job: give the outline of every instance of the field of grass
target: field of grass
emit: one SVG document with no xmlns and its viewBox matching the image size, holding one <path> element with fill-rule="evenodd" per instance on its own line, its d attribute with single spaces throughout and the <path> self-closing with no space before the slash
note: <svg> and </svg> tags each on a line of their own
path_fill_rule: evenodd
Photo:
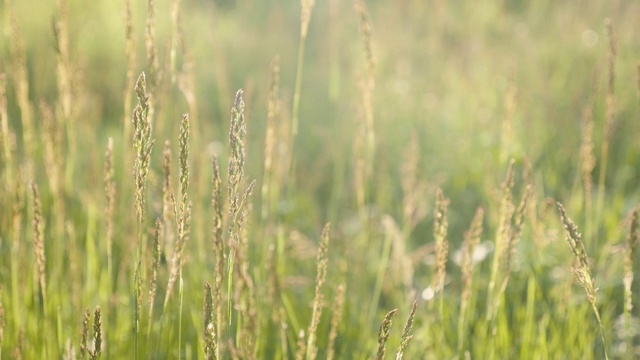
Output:
<svg viewBox="0 0 640 360">
<path fill-rule="evenodd" d="M 619 0 L 582 2 L 502 0 L 472 1 L 288 0 L 3 1 L 0 10 L 0 359 L 391 359 L 640 359 L 640 286 L 638 246 L 640 242 L 640 81 L 639 2 Z"/>
</svg>

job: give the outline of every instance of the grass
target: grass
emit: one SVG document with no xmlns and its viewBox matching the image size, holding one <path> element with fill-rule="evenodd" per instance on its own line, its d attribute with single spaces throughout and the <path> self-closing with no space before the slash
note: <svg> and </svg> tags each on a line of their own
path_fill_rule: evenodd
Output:
<svg viewBox="0 0 640 360">
<path fill-rule="evenodd" d="M 60 0 L 43 6 L 5 1 L 0 7 L 0 210 L 0 358 L 117 359 L 121 358 L 290 359 L 486 359 L 634 359 L 640 357 L 640 319 L 638 294 L 638 226 L 640 159 L 636 141 L 640 133 L 640 48 L 636 40 L 638 3 L 585 1 L 580 8 L 558 2 L 487 1 L 482 4 L 408 1 L 278 1 L 266 3 L 219 1 L 75 2 Z"/>
</svg>

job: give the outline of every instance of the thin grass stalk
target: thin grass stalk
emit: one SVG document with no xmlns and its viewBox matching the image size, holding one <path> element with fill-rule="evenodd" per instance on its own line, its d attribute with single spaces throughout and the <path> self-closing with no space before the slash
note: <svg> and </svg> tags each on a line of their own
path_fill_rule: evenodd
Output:
<svg viewBox="0 0 640 360">
<path fill-rule="evenodd" d="M 301 20 L 299 44 L 298 48 L 297 65 L 292 111 L 292 133 L 294 142 L 298 132 L 299 116 L 300 95 L 301 91 L 305 47 L 309 24 L 311 19 L 312 11 L 315 4 L 315 0 L 301 0 Z"/>
<path fill-rule="evenodd" d="M 11 208 L 11 233 L 13 240 L 11 246 L 11 298 L 13 313 L 13 319 L 19 319 L 22 308 L 20 298 L 21 300 L 24 296 L 21 292 L 22 287 L 19 281 L 20 266 L 24 266 L 19 261 L 23 257 L 21 251 L 23 227 L 22 223 L 24 210 L 26 206 L 26 192 L 25 183 L 26 171 L 24 167 L 19 167 L 16 178 L 11 180 L 15 185 L 13 192 Z M 20 327 L 17 321 L 14 321 L 14 333 L 18 332 Z"/>
<path fill-rule="evenodd" d="M 629 224 L 624 257 L 624 275 L 623 279 L 624 287 L 624 297 L 625 301 L 624 310 L 624 320 L 626 351 L 627 349 L 626 355 L 628 359 L 632 359 L 634 355 L 633 333 L 631 327 L 631 315 L 633 307 L 633 296 L 632 287 L 634 276 L 634 266 L 636 251 L 640 243 L 640 232 L 638 228 L 638 218 L 640 209 L 636 207 L 631 214 L 631 220 Z"/>
<path fill-rule="evenodd" d="M 15 94 L 18 106 L 20 110 L 20 118 L 23 130 L 22 132 L 25 155 L 27 162 L 27 168 L 30 176 L 31 168 L 31 163 L 34 158 L 37 145 L 35 141 L 34 126 L 32 116 L 32 105 L 29 99 L 29 78 L 26 55 L 26 51 L 23 36 L 17 21 L 14 17 L 10 17 L 11 27 L 11 34 L 10 38 L 11 42 L 10 53 L 13 62 L 11 74 L 14 76 L 14 82 Z"/>
<path fill-rule="evenodd" d="M 596 159 L 594 153 L 594 142 L 593 138 L 594 124 L 592 106 L 588 105 L 583 108 L 582 115 L 582 131 L 580 153 L 581 162 L 580 163 L 583 186 L 586 226 L 586 238 L 590 240 L 592 237 L 592 231 L 593 197 L 593 183 L 592 174 L 596 164 Z"/>
<path fill-rule="evenodd" d="M 582 242 L 581 235 L 578 231 L 577 227 L 567 215 L 563 206 L 560 202 L 556 202 L 557 207 L 560 214 L 561 221 L 566 231 L 566 238 L 575 257 L 575 263 L 572 268 L 574 274 L 577 281 L 584 289 L 588 300 L 591 305 L 593 311 L 600 329 L 600 335 L 603 346 L 605 358 L 608 359 L 607 344 L 605 340 L 605 331 L 597 305 L 596 300 L 596 293 L 598 289 L 595 286 L 595 280 L 592 275 L 588 257 L 586 253 L 584 243 Z"/>
<path fill-rule="evenodd" d="M 115 200 L 116 190 L 113 153 L 113 138 L 109 137 L 105 154 L 104 171 L 105 203 L 105 210 L 104 208 L 105 219 L 107 256 L 108 281 L 109 287 L 109 291 L 113 291 L 114 285 L 112 277 L 113 275 L 113 229 L 115 206 Z"/>
<path fill-rule="evenodd" d="M 2 144 L 0 151 L 2 151 L 2 157 L 5 175 L 5 183 L 10 189 L 13 179 L 13 160 L 12 137 L 14 136 L 9 129 L 9 121 L 7 109 L 6 87 L 7 83 L 6 75 L 3 71 L 0 75 L 0 127 L 1 135 L 0 140 Z"/>
<path fill-rule="evenodd" d="M 366 68 L 363 82 L 361 84 L 362 106 L 364 117 L 364 130 L 366 142 L 365 151 L 365 157 L 366 161 L 365 170 L 366 177 L 369 178 L 372 172 L 373 159 L 375 151 L 375 139 L 373 101 L 373 96 L 375 89 L 375 76 L 376 62 L 373 51 L 373 30 L 370 18 L 364 0 L 355 0 L 353 5 L 358 16 L 360 33 L 362 41 L 365 58 Z"/>
<path fill-rule="evenodd" d="M 607 169 L 609 145 L 611 140 L 616 110 L 615 84 L 617 49 L 617 41 L 613 29 L 612 23 L 610 19 L 605 19 L 605 26 L 607 37 L 609 41 L 608 64 L 608 85 L 605 106 L 605 123 L 603 133 L 599 174 L 598 179 L 597 216 L 595 223 L 601 225 L 602 213 L 604 210 L 606 173 Z M 596 244 L 587 243 L 591 248 Z"/>
<path fill-rule="evenodd" d="M 212 240 L 214 259 L 214 274 L 213 297 L 213 306 L 215 310 L 215 332 L 219 342 L 222 340 L 221 334 L 223 321 L 222 303 L 222 285 L 224 268 L 225 254 L 225 247 L 223 237 L 223 214 L 222 191 L 222 182 L 217 158 L 214 156 L 212 160 L 213 175 L 212 176 L 212 194 L 213 222 Z M 220 359 L 220 346 L 216 346 L 215 353 L 216 358 Z"/>
<path fill-rule="evenodd" d="M 315 294 L 313 303 L 311 320 L 308 330 L 306 358 L 308 360 L 313 360 L 317 357 L 316 337 L 317 328 L 320 321 L 324 299 L 324 295 L 322 293 L 322 288 L 326 279 L 328 259 L 327 254 L 329 239 L 330 224 L 326 224 L 322 232 L 321 238 L 316 261 L 317 265 L 317 273 L 315 285 Z"/>
<path fill-rule="evenodd" d="M 46 259 L 44 239 L 45 223 L 43 215 L 39 187 L 32 181 L 31 186 L 33 201 L 33 235 L 34 249 L 40 289 L 40 295 L 42 298 L 42 310 L 45 317 L 47 316 L 47 292 L 46 269 Z"/>
<path fill-rule="evenodd" d="M 265 154 L 263 182 L 261 191 L 262 211 L 262 220 L 266 221 L 273 206 L 272 202 L 271 189 L 273 178 L 273 167 L 274 155 L 276 148 L 276 117 L 278 113 L 278 99 L 280 76 L 280 60 L 279 56 L 275 56 L 272 60 L 270 66 L 268 103 L 267 110 L 267 117 L 265 141 Z"/>
<path fill-rule="evenodd" d="M 378 346 L 376 354 L 373 360 L 384 360 L 385 355 L 386 351 L 386 344 L 390 336 L 390 330 L 392 323 L 392 318 L 397 311 L 397 309 L 393 309 L 386 314 L 380 326 L 378 334 Z"/>
<path fill-rule="evenodd" d="M 464 239 L 461 260 L 462 284 L 463 282 L 458 324 L 458 354 L 461 359 L 465 346 L 465 337 L 466 333 L 465 329 L 467 322 L 467 312 L 473 293 L 473 271 L 474 265 L 473 256 L 475 249 L 480 242 L 480 238 L 483 231 L 483 222 L 484 212 L 482 208 L 478 208 L 471 223 L 469 230 L 464 235 Z"/>
<path fill-rule="evenodd" d="M 495 244 L 490 280 L 488 285 L 487 304 L 487 320 L 492 321 L 494 317 L 496 308 L 495 307 L 496 286 L 501 283 L 501 275 L 500 271 L 503 266 L 502 262 L 505 258 L 505 254 L 508 252 L 510 224 L 515 208 L 513 203 L 514 171 L 514 161 L 512 160 L 509 165 L 505 179 L 501 185 L 502 192 L 500 202 L 498 226 Z"/>
<path fill-rule="evenodd" d="M 124 24 L 125 41 L 126 73 L 126 79 L 124 95 L 123 138 L 128 139 L 131 135 L 131 124 L 129 120 L 129 115 L 132 111 L 132 96 L 134 92 L 135 82 L 135 67 L 136 62 L 135 41 L 133 33 L 133 24 L 131 8 L 131 0 L 124 0 Z M 128 164 L 128 152 L 124 151 L 123 154 L 124 158 L 123 164 Z"/>
<path fill-rule="evenodd" d="M 163 223 L 161 219 L 157 217 L 155 224 L 154 233 L 151 251 L 152 256 L 151 277 L 149 283 L 148 300 L 149 308 L 147 334 L 147 342 L 149 341 L 153 320 L 153 316 L 154 304 L 157 291 L 158 273 L 160 262 L 160 258 L 161 252 L 160 247 L 161 235 L 163 232 Z"/>
<path fill-rule="evenodd" d="M 327 349 L 327 360 L 333 360 L 335 356 L 335 341 L 337 337 L 338 333 L 339 326 L 343 316 L 344 305 L 345 289 L 345 284 L 340 284 L 337 288 L 334 303 L 332 309 L 332 315 L 329 334 Z"/>
</svg>

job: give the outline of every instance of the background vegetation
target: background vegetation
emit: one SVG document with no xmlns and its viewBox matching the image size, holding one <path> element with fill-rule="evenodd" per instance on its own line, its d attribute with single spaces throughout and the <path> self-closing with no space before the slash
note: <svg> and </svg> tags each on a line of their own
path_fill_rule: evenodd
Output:
<svg viewBox="0 0 640 360">
<path fill-rule="evenodd" d="M 619 0 L 580 2 L 496 0 L 482 1 L 274 1 L 262 2 L 222 0 L 66 1 L 5 1 L 1 6 L 0 78 L 0 358 L 369 358 L 432 358 L 631 359 L 640 357 L 637 266 L 640 89 L 639 3 Z"/>
</svg>

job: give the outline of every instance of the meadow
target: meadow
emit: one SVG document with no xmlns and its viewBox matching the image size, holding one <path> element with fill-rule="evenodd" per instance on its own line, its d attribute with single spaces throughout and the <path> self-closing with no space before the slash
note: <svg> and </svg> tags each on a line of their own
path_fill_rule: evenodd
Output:
<svg viewBox="0 0 640 360">
<path fill-rule="evenodd" d="M 621 0 L 584 2 L 501 0 L 474 1 L 416 0 L 280 0 L 3 1 L 0 10 L 0 359 L 391 359 L 640 359 L 639 245 L 640 241 L 640 80 L 639 3 Z"/>
</svg>

